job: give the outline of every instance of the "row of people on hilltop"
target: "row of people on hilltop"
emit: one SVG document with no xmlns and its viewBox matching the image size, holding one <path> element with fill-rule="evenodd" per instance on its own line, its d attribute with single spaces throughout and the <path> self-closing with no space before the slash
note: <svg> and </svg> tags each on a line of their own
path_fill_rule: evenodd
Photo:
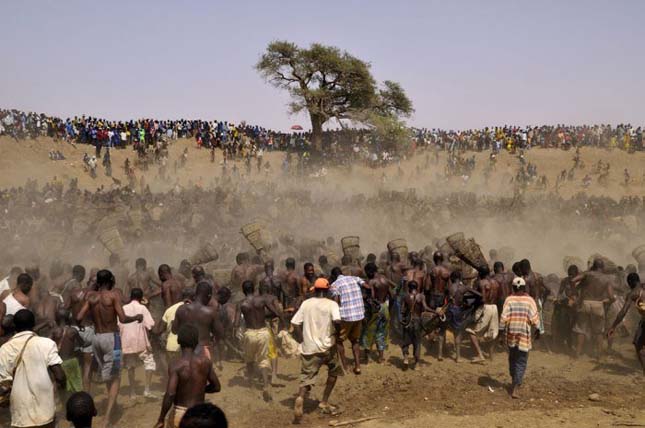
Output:
<svg viewBox="0 0 645 428">
<path fill-rule="evenodd" d="M 629 124 L 621 124 L 614 126 L 602 124 L 577 126 L 558 125 L 552 126 L 547 125 L 518 127 L 517 126 L 487 127 L 480 129 L 456 130 L 428 129 L 424 128 L 416 130 L 417 144 L 421 146 L 428 146 L 437 147 L 447 150 L 489 150 L 498 151 L 505 150 L 512 151 L 534 147 L 544 147 L 567 148 L 584 146 L 622 149 L 628 151 L 643 150 L 643 137 L 644 129 L 640 126 L 636 127 Z"/>
<path fill-rule="evenodd" d="M 181 138 L 193 138 L 201 148 L 222 148 L 234 156 L 251 147 L 256 150 L 280 150 L 316 153 L 325 158 L 348 160 L 364 159 L 373 165 L 398 159 L 391 151 L 396 150 L 402 155 L 421 149 L 457 151 L 507 150 L 513 152 L 534 147 L 545 147 L 567 148 L 584 146 L 622 149 L 630 152 L 643 149 L 643 128 L 629 124 L 572 126 L 562 125 L 486 127 L 482 129 L 454 130 L 411 128 L 409 143 L 406 147 L 391 148 L 368 129 L 344 128 L 324 131 L 320 148 L 314 147 L 310 132 L 281 132 L 242 122 L 237 124 L 225 121 L 180 119 L 176 120 L 143 119 L 123 121 L 114 121 L 82 115 L 64 119 L 44 114 L 0 109 L 0 135 L 7 135 L 17 140 L 37 138 L 43 136 L 80 143 L 106 147 L 145 146 L 156 145 L 159 141 Z"/>
</svg>

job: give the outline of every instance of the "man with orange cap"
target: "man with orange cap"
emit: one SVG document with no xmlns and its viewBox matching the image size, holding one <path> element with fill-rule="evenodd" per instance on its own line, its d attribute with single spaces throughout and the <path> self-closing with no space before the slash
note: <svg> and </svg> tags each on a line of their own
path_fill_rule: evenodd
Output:
<svg viewBox="0 0 645 428">
<path fill-rule="evenodd" d="M 300 385 L 294 408 L 294 423 L 300 423 L 303 413 L 304 397 L 315 383 L 317 375 L 323 365 L 328 366 L 328 375 L 322 400 L 319 405 L 321 412 L 329 414 L 337 413 L 337 409 L 328 402 L 331 393 L 336 383 L 337 377 L 343 375 L 343 370 L 338 355 L 336 344 L 336 340 L 340 333 L 341 321 L 339 304 L 328 298 L 329 286 L 328 279 L 320 278 L 314 282 L 314 295 L 303 302 L 291 321 L 293 325 L 302 330 L 303 341 L 300 345 L 301 363 Z"/>
</svg>

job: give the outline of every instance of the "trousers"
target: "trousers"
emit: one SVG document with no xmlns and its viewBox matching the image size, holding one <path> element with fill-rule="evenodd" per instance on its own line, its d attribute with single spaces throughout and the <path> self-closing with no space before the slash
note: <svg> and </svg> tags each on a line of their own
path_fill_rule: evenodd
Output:
<svg viewBox="0 0 645 428">
<path fill-rule="evenodd" d="M 508 347 L 509 355 L 509 370 L 513 385 L 522 385 L 523 378 L 528 364 L 528 352 L 521 351 L 516 347 Z"/>
</svg>

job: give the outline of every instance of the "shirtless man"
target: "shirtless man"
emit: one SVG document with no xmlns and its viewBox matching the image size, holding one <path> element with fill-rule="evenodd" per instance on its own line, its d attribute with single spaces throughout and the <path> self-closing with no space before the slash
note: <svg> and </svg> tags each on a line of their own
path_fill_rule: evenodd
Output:
<svg viewBox="0 0 645 428">
<path fill-rule="evenodd" d="M 279 312 L 272 302 L 275 301 L 264 296 L 255 295 L 255 288 L 252 281 L 245 281 L 242 286 L 245 299 L 239 304 L 239 310 L 244 319 L 246 329 L 244 333 L 243 346 L 244 358 L 246 365 L 247 373 L 247 377 L 250 381 L 253 372 L 256 365 L 260 370 L 262 376 L 263 386 L 263 397 L 265 401 L 271 401 L 271 396 L 269 374 L 271 367 L 271 362 L 269 356 L 272 338 L 270 329 L 266 326 L 265 319 L 267 314 L 272 318 L 280 317 Z M 240 319 L 239 315 L 236 320 Z"/>
<path fill-rule="evenodd" d="M 403 298 L 401 307 L 403 332 L 403 336 L 401 346 L 403 357 L 403 370 L 407 370 L 409 366 L 408 354 L 410 345 L 413 345 L 413 351 L 414 363 L 411 367 L 414 371 L 420 360 L 420 346 L 423 335 L 422 314 L 425 312 L 434 312 L 431 308 L 427 306 L 425 296 L 418 292 L 418 285 L 414 280 L 407 283 L 408 288 L 408 292 Z"/>
<path fill-rule="evenodd" d="M 56 343 L 60 357 L 63 361 L 62 368 L 66 375 L 67 383 L 66 391 L 68 394 L 82 391 L 82 381 L 81 368 L 76 357 L 76 350 L 81 341 L 78 331 L 72 327 L 72 316 L 70 312 L 63 308 L 59 308 L 56 314 L 56 326 L 52 331 L 50 338 Z"/>
<path fill-rule="evenodd" d="M 439 310 L 447 304 L 451 270 L 446 266 L 443 253 L 439 251 L 435 251 L 432 256 L 434 265 L 428 273 L 429 278 L 426 281 L 426 290 L 422 290 L 426 300 L 427 306 L 435 310 Z M 442 324 L 437 331 L 438 335 L 438 360 L 443 361 L 443 352 L 446 339 L 445 335 L 446 333 L 445 325 Z"/>
<path fill-rule="evenodd" d="M 400 253 L 393 253 L 391 256 L 391 261 L 385 270 L 387 278 L 393 283 L 399 286 L 405 274 L 407 268 L 406 263 L 401 261 Z"/>
<path fill-rule="evenodd" d="M 178 334 L 178 341 L 181 351 L 181 356 L 171 364 L 168 370 L 168 381 L 159 418 L 154 428 L 163 428 L 166 417 L 172 406 L 172 410 L 168 417 L 167 428 L 178 428 L 185 411 L 195 405 L 205 402 L 205 393 L 218 393 L 221 389 L 221 385 L 213 369 L 211 361 L 205 356 L 194 352 L 199 342 L 199 333 L 197 328 L 189 323 L 181 327 Z"/>
<path fill-rule="evenodd" d="M 363 278 L 366 276 L 363 270 L 359 265 L 358 262 L 353 260 L 351 256 L 347 255 L 343 255 L 341 259 L 341 270 L 343 275 L 348 276 L 355 276 Z"/>
<path fill-rule="evenodd" d="M 126 316 L 123 310 L 120 294 L 114 289 L 115 279 L 112 273 L 107 270 L 99 270 L 96 275 L 97 291 L 88 291 L 82 307 L 76 316 L 76 321 L 82 323 L 87 315 L 91 313 L 95 326 L 96 333 L 93 339 L 93 352 L 103 381 L 106 385 L 108 397 L 105 419 L 105 427 L 110 426 L 112 413 L 115 406 L 120 386 L 121 359 L 121 347 L 118 322 L 124 323 L 141 322 L 143 318 L 142 314 L 132 317 Z"/>
<path fill-rule="evenodd" d="M 264 264 L 264 273 L 259 277 L 261 278 L 258 282 L 259 285 L 265 285 L 270 293 L 275 296 L 283 307 L 287 307 L 292 304 L 293 298 L 296 297 L 288 293 L 289 290 L 285 290 L 279 278 L 274 275 L 274 264 L 273 260 L 267 260 Z"/>
<path fill-rule="evenodd" d="M 481 294 L 483 301 L 483 305 L 480 310 L 476 315 L 477 323 L 471 328 L 467 328 L 466 332 L 476 335 L 474 340 L 479 340 L 477 336 L 481 336 L 484 341 L 488 342 L 489 346 L 488 348 L 490 359 L 493 359 L 495 341 L 499 334 L 499 318 L 500 314 L 498 311 L 497 305 L 500 299 L 501 291 L 501 286 L 490 274 L 488 266 L 478 269 L 478 280 L 474 289 Z M 482 355 L 479 355 L 478 361 L 483 361 Z"/>
<path fill-rule="evenodd" d="M 323 254 L 319 256 L 318 261 L 318 265 L 319 263 L 321 274 L 328 278 L 331 273 L 331 269 L 334 267 L 329 263 L 327 256 Z"/>
<path fill-rule="evenodd" d="M 81 352 L 81 356 L 83 375 L 83 391 L 90 392 L 91 382 L 90 384 L 93 356 L 92 345 L 95 334 L 94 325 L 91 312 L 73 327 L 78 331 L 81 341 L 78 348 Z M 75 266 L 76 275 L 71 282 L 67 284 L 64 299 L 64 308 L 71 311 L 72 319 L 76 320 L 78 314 L 84 305 L 87 293 L 91 291 L 96 291 L 95 286 L 89 286 L 83 287 L 83 280 L 85 273 L 85 269 L 81 266 Z"/>
<path fill-rule="evenodd" d="M 450 306 L 448 309 L 448 320 L 455 337 L 455 361 L 459 363 L 461 359 L 460 346 L 464 331 L 471 319 L 474 310 L 473 305 L 475 298 L 482 296 L 478 292 L 469 288 L 463 283 L 460 271 L 453 271 L 451 274 L 449 290 L 449 298 Z M 478 355 L 478 357 L 472 362 L 478 362 L 484 359 L 478 342 L 474 334 L 468 334 L 470 340 Z"/>
<path fill-rule="evenodd" d="M 437 251 L 433 253 L 433 259 L 434 265 L 428 274 L 429 278 L 425 281 L 426 288 L 421 290 L 425 293 L 426 299 L 428 306 L 434 309 L 438 309 L 445 305 L 450 277 L 450 270 L 444 265 L 444 256 L 441 252 Z"/>
<path fill-rule="evenodd" d="M 36 289 L 38 297 L 37 303 L 33 305 L 33 312 L 36 318 L 36 325 L 34 328 L 34 332 L 45 337 L 49 337 L 53 328 L 56 326 L 56 316 L 58 309 L 62 306 L 62 302 L 58 297 L 52 296 L 49 292 L 43 285 L 39 285 Z"/>
<path fill-rule="evenodd" d="M 286 271 L 284 275 L 284 281 L 283 290 L 286 298 L 286 302 L 282 303 L 284 310 L 291 309 L 295 309 L 296 305 L 296 300 L 300 297 L 305 295 L 301 293 L 301 278 L 295 270 L 296 264 L 295 259 L 291 258 L 287 258 L 285 265 Z"/>
<path fill-rule="evenodd" d="M 241 287 L 242 282 L 246 279 L 246 273 L 247 267 L 249 263 L 249 257 L 247 253 L 238 253 L 236 256 L 236 265 L 231 272 L 231 287 L 235 290 Z"/>
<path fill-rule="evenodd" d="M 59 262 L 53 262 L 50 268 L 49 277 L 50 275 L 50 291 L 56 294 L 61 295 L 65 285 L 72 277 L 72 267 L 68 264 L 64 265 Z"/>
<path fill-rule="evenodd" d="M 180 263 L 179 267 L 177 271 L 176 278 L 182 283 L 184 287 L 190 287 L 189 283 L 191 279 L 191 266 L 187 259 L 183 259 Z"/>
<path fill-rule="evenodd" d="M 303 267 L 304 275 L 300 279 L 299 297 L 303 297 L 310 293 L 310 290 L 313 286 L 316 279 L 316 275 L 314 266 L 311 262 L 306 262 Z M 295 309 L 298 309 L 300 301 Z"/>
<path fill-rule="evenodd" d="M 572 285 L 579 290 L 576 319 L 573 331 L 577 336 L 576 349 L 575 355 L 577 359 L 582 352 L 585 340 L 590 340 L 592 345 L 592 354 L 597 357 L 599 353 L 602 341 L 603 333 L 605 326 L 605 312 L 604 305 L 610 303 L 612 299 L 612 278 L 602 273 L 604 266 L 604 262 L 600 259 L 595 259 L 590 270 L 579 275 L 572 280 Z"/>
<path fill-rule="evenodd" d="M 206 282 L 211 285 L 213 293 L 217 292 L 220 286 L 214 279 L 211 275 L 207 275 L 203 267 L 198 265 L 199 266 L 195 266 L 191 269 L 192 279 L 192 283 L 188 286 L 193 287 L 200 282 Z"/>
<path fill-rule="evenodd" d="M 61 294 L 63 298 L 63 305 L 67 308 L 69 308 L 71 295 L 71 290 L 82 288 L 82 283 L 85 278 L 86 272 L 85 268 L 80 265 L 75 265 L 72 269 L 72 276 L 63 286 L 61 290 Z"/>
<path fill-rule="evenodd" d="M 542 316 L 542 307 L 549 293 L 548 288 L 544 285 L 544 281 L 542 275 L 533 271 L 529 259 L 524 259 L 519 262 L 519 266 L 522 276 L 525 280 L 528 294 L 534 299 Z M 543 328 L 541 325 L 540 329 L 543 334 Z"/>
<path fill-rule="evenodd" d="M 636 351 L 637 357 L 645 376 L 645 287 L 641 283 L 639 275 L 635 273 L 630 273 L 627 278 L 627 281 L 630 291 L 626 297 L 624 304 L 611 326 L 608 330 L 607 334 L 608 340 L 612 337 L 617 326 L 621 323 L 633 304 L 639 313 L 641 318 L 636 331 L 633 342 Z"/>
<path fill-rule="evenodd" d="M 417 283 L 418 289 L 425 291 L 426 289 L 426 278 L 427 274 L 424 262 L 419 256 L 418 253 L 413 251 L 414 252 L 410 252 L 409 257 L 411 268 L 405 272 L 405 281 L 409 282 L 413 281 Z"/>
<path fill-rule="evenodd" d="M 573 264 L 568 267 L 567 276 L 561 280 L 554 304 L 551 333 L 552 335 L 553 344 L 570 355 L 573 349 L 572 330 L 575 319 L 575 314 L 576 310 L 574 306 L 577 300 L 577 292 L 571 281 L 579 275 L 579 270 L 577 266 Z"/>
<path fill-rule="evenodd" d="M 209 360 L 213 361 L 213 353 L 212 349 L 213 339 L 218 340 L 223 337 L 224 333 L 217 309 L 209 306 L 213 293 L 213 288 L 207 281 L 201 281 L 196 285 L 195 298 L 191 303 L 184 304 L 178 308 L 172 326 L 172 332 L 176 334 L 183 325 L 188 324 L 193 324 L 198 328 L 199 334 L 199 342 L 196 352 L 201 355 L 206 355 Z"/>
<path fill-rule="evenodd" d="M 28 296 L 30 300 L 30 305 L 34 306 L 38 303 L 40 295 L 39 294 L 40 287 L 47 289 L 47 278 L 41 275 L 39 267 L 37 264 L 31 264 L 25 267 L 25 272 L 32 277 L 34 285 L 31 290 Z"/>
<path fill-rule="evenodd" d="M 366 295 L 371 310 L 367 313 L 365 318 L 366 322 L 362 331 L 360 342 L 363 353 L 363 363 L 367 365 L 368 359 L 368 354 L 374 344 L 376 343 L 378 354 L 378 363 L 384 363 L 384 350 L 387 348 L 390 325 L 390 319 L 389 302 L 392 296 L 390 283 L 385 276 L 377 273 L 378 269 L 374 263 L 370 263 L 365 266 L 365 272 L 368 280 L 366 284 Z"/>
<path fill-rule="evenodd" d="M 287 328 L 289 325 L 291 316 L 287 322 L 281 305 L 277 297 L 272 294 L 269 284 L 263 282 L 259 287 L 259 296 L 264 299 L 267 306 L 272 307 L 275 311 L 265 311 L 265 324 L 269 327 L 271 334 L 271 339 L 269 351 L 269 358 L 271 362 L 271 384 L 273 385 L 277 383 L 278 368 L 278 357 L 276 337 L 282 328 Z M 277 313 L 279 317 L 275 317 L 273 312 Z M 288 313 L 292 314 L 291 309 Z"/>
<path fill-rule="evenodd" d="M 166 309 L 182 300 L 182 292 L 184 288 L 183 284 L 173 276 L 170 266 L 166 264 L 161 264 L 158 269 L 158 275 L 161 281 L 161 288 L 163 300 Z"/>
<path fill-rule="evenodd" d="M 496 261 L 493 266 L 493 272 L 494 270 L 493 278 L 500 286 L 500 298 L 497 304 L 499 315 L 501 313 L 505 299 L 512 293 L 512 282 L 515 275 L 511 272 L 506 272 L 504 265 L 501 261 Z"/>
<path fill-rule="evenodd" d="M 158 300 L 158 303 L 161 303 L 161 285 L 160 281 L 156 279 L 152 268 L 147 268 L 147 261 L 143 258 L 138 258 L 135 262 L 135 271 L 128 279 L 128 285 L 127 290 L 124 291 L 124 298 L 128 300 L 132 289 L 135 288 L 139 288 L 143 290 L 144 296 L 148 301 L 152 311 L 153 302 Z"/>
</svg>

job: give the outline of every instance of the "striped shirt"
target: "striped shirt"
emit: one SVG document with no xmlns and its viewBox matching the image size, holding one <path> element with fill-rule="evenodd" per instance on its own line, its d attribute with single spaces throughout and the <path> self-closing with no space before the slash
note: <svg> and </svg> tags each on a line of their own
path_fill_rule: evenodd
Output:
<svg viewBox="0 0 645 428">
<path fill-rule="evenodd" d="M 508 347 L 517 347 L 520 351 L 527 352 L 531 349 L 531 326 L 539 326 L 539 315 L 536 303 L 533 298 L 525 294 L 523 295 L 511 295 L 505 300 L 500 321 L 505 328 L 506 332 L 506 339 Z"/>
<path fill-rule="evenodd" d="M 350 322 L 363 320 L 364 316 L 364 304 L 362 296 L 361 287 L 364 283 L 360 277 L 339 275 L 337 279 L 330 287 L 331 295 L 335 297 L 339 297 L 340 303 L 340 310 L 341 320 Z"/>
</svg>

